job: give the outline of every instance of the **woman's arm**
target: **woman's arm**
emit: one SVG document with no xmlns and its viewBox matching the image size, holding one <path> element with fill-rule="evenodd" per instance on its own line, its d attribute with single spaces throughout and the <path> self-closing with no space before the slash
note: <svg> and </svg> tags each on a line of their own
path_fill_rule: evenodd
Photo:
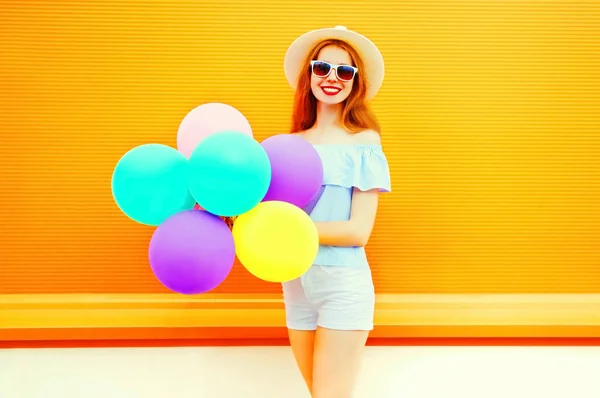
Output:
<svg viewBox="0 0 600 398">
<path fill-rule="evenodd" d="M 320 244 L 333 246 L 358 247 L 366 246 L 372 232 L 377 212 L 380 190 L 376 188 L 365 191 L 362 191 L 355 187 L 353 191 L 351 213 L 349 221 L 334 222 L 317 222 L 316 224 L 319 235 Z M 366 130 L 359 133 L 355 133 L 353 142 L 356 144 L 372 144 L 381 145 L 381 138 L 378 132 L 371 130 Z"/>
<path fill-rule="evenodd" d="M 372 232 L 377 212 L 379 196 L 379 189 L 375 189 L 364 191 L 354 188 L 352 203 L 350 220 L 346 221 L 332 222 L 315 222 L 319 236 L 319 241 L 321 245 L 352 247 L 356 246 L 361 247 L 366 246 Z"/>
</svg>

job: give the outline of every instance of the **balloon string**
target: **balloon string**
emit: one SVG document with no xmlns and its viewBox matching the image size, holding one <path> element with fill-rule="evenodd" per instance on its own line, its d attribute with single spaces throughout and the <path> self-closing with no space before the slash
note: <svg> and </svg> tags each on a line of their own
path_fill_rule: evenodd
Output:
<svg viewBox="0 0 600 398">
<path fill-rule="evenodd" d="M 226 224 L 231 230 L 233 228 L 233 224 L 235 220 L 236 217 L 227 217 L 219 216 Z M 197 202 L 192 209 L 194 210 L 202 210 L 202 209 Z"/>
</svg>

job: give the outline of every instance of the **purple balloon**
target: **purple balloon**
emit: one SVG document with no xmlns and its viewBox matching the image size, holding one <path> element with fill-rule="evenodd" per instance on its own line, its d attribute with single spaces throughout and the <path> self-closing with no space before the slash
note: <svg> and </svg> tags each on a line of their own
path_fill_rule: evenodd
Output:
<svg viewBox="0 0 600 398">
<path fill-rule="evenodd" d="M 281 134 L 267 138 L 261 143 L 267 154 L 271 164 L 272 174 L 270 186 L 262 201 L 284 201 L 303 208 L 313 199 L 318 192 L 323 182 L 323 166 L 320 156 L 314 147 L 302 137 L 295 134 Z"/>
<path fill-rule="evenodd" d="M 168 218 L 158 226 L 153 235 L 149 247 L 149 261 L 154 274 L 163 285 L 172 291 L 183 294 L 198 294 L 207 292 L 213 289 L 223 282 L 232 269 L 235 259 L 235 247 L 231 230 L 221 218 L 202 210 L 186 210 L 178 213 Z"/>
</svg>

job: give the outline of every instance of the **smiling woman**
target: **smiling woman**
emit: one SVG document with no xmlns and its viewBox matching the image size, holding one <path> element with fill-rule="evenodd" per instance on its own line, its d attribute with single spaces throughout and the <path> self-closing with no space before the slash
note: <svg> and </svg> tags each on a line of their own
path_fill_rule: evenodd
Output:
<svg viewBox="0 0 600 398">
<path fill-rule="evenodd" d="M 366 81 L 361 76 L 355 80 L 356 75 L 364 72 L 361 58 L 357 54 L 356 50 L 343 41 L 334 39 L 326 39 L 317 45 L 302 61 L 306 66 L 306 70 L 310 69 L 311 73 L 309 79 L 303 74 L 298 77 L 293 121 L 290 132 L 294 133 L 308 130 L 316 124 L 316 111 L 318 102 L 325 104 L 335 104 L 343 101 L 348 102 L 342 113 L 342 124 L 348 131 L 357 132 L 369 128 L 376 131 L 380 130 L 379 123 L 371 110 L 363 102 L 365 97 L 374 93 L 367 93 Z"/>
<path fill-rule="evenodd" d="M 376 294 L 373 338 L 589 337 L 599 335 L 600 248 L 599 141 L 598 55 L 589 45 L 600 42 L 598 3 L 593 1 L 513 2 L 451 1 L 438 4 L 356 0 L 343 10 L 343 23 L 370 36 L 386 59 L 385 85 L 365 87 L 380 124 L 361 106 L 341 118 L 347 131 L 380 130 L 396 192 L 380 196 L 378 214 L 366 247 Z M 277 3 L 269 0 L 192 1 L 132 2 L 115 1 L 73 2 L 31 0 L 3 2 L 0 108 L 0 220 L 0 340 L 105 339 L 135 339 L 150 345 L 153 339 L 195 339 L 287 336 L 280 285 L 253 278 L 238 262 L 223 284 L 206 296 L 186 297 L 170 294 L 155 278 L 148 263 L 148 245 L 154 229 L 129 221 L 115 205 L 110 192 L 110 174 L 121 155 L 142 141 L 176 146 L 176 130 L 187 113 L 202 103 L 221 102 L 233 105 L 246 116 L 258 141 L 289 131 L 294 92 L 287 87 L 282 53 L 303 30 L 331 24 L 331 16 L 314 11 L 323 4 L 315 0 Z M 345 64 L 356 67 L 349 102 L 373 63 L 361 63 L 337 51 L 290 60 L 292 76 L 302 68 L 308 78 L 298 95 L 308 95 L 312 79 L 340 90 L 334 95 L 316 91 L 324 103 L 341 97 L 351 75 Z M 313 124 L 315 101 L 295 109 L 291 131 L 303 131 Z M 363 241 L 364 230 L 348 239 Z M 320 152 L 333 151 L 333 146 L 319 145 Z"/>
</svg>

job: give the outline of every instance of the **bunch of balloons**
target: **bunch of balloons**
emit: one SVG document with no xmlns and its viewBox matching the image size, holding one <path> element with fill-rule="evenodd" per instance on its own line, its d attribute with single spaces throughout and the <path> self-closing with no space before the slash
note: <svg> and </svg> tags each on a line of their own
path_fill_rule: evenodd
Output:
<svg viewBox="0 0 600 398">
<path fill-rule="evenodd" d="M 259 143 L 254 139 L 251 127 L 244 115 L 232 106 L 220 103 L 206 103 L 188 113 L 180 124 L 177 135 L 177 149 L 161 144 L 146 144 L 135 147 L 123 155 L 114 169 L 112 177 L 112 193 L 117 206 L 126 216 L 139 223 L 157 227 L 149 243 L 149 260 L 153 273 L 161 283 L 172 291 L 183 294 L 198 294 L 210 291 L 223 282 L 231 271 L 236 257 L 250 273 L 263 280 L 271 282 L 284 282 L 299 277 L 312 265 L 319 245 L 316 227 L 303 208 L 318 194 L 322 181 L 324 168 L 314 147 L 301 137 L 289 133 L 272 136 Z M 223 217 L 237 217 L 231 230 Z"/>
</svg>

